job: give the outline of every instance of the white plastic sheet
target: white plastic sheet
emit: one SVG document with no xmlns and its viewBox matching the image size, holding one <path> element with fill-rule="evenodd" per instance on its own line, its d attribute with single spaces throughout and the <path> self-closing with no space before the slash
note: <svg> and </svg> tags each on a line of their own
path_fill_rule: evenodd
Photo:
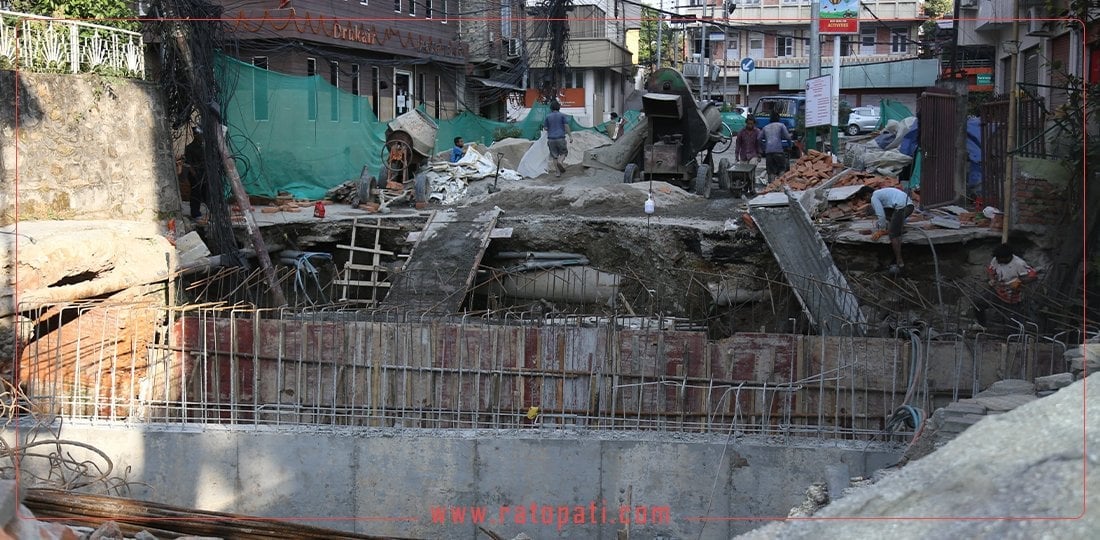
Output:
<svg viewBox="0 0 1100 540">
<path fill-rule="evenodd" d="M 545 174 L 549 164 L 549 151 L 546 132 L 544 130 L 540 135 L 539 139 L 534 142 L 522 158 L 516 171 L 522 176 L 528 178 L 533 178 Z"/>
</svg>

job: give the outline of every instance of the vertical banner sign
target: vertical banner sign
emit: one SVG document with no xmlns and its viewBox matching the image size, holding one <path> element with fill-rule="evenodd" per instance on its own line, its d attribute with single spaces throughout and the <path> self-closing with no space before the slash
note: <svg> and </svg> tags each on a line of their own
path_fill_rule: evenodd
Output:
<svg viewBox="0 0 1100 540">
<path fill-rule="evenodd" d="M 820 4 L 819 17 L 819 33 L 824 34 L 859 34 L 859 19 L 860 5 L 859 0 L 818 0 Z"/>
<path fill-rule="evenodd" d="M 831 125 L 831 78 L 831 74 L 808 79 L 806 83 L 805 127 L 826 126 Z"/>
</svg>

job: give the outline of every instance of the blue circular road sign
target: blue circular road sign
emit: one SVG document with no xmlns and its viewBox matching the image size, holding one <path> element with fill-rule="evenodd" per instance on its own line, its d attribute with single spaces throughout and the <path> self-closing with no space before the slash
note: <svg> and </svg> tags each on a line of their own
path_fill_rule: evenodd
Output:
<svg viewBox="0 0 1100 540">
<path fill-rule="evenodd" d="M 741 60 L 740 65 L 741 70 L 747 72 L 751 72 L 755 67 L 755 62 L 752 58 L 746 57 Z"/>
</svg>

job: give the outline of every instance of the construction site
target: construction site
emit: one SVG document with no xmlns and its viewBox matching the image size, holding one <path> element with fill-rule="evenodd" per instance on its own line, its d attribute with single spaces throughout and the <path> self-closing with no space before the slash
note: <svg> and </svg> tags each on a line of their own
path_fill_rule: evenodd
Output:
<svg viewBox="0 0 1100 540">
<path fill-rule="evenodd" d="M 3 413 L 0 527 L 11 538 L 622 538 L 1027 537 L 1087 538 L 1100 524 L 1096 459 L 1086 448 L 1100 443 L 1086 418 L 1100 416 L 1090 373 L 1100 367 L 1100 330 L 1086 290 L 1085 239 L 1096 218 L 1058 213 L 1055 200 L 1086 196 L 1085 182 L 1050 158 L 1027 160 L 1014 189 L 1029 192 L 1008 212 L 984 213 L 948 184 L 930 183 L 913 193 L 919 205 L 902 234 L 903 271 L 869 207 L 875 189 L 911 187 L 863 148 L 878 134 L 851 138 L 833 155 L 810 149 L 770 183 L 739 161 L 713 105 L 696 100 L 684 75 L 668 68 L 650 74 L 623 134 L 573 129 L 561 173 L 557 175 L 543 134 L 467 145 L 454 161 L 441 123 L 417 109 L 380 124 L 380 158 L 318 197 L 252 194 L 225 115 L 212 106 L 210 74 L 180 62 L 175 92 L 159 83 L 84 75 L 0 71 L 7 104 L 0 116 L 3 132 Z M 996 306 L 980 324 L 973 312 L 986 296 L 993 250 L 1006 242 L 1039 273 L 1024 287 L 1025 303 Z M 188 188 L 176 182 L 183 145 L 199 140 L 210 185 L 200 219 L 187 218 Z M 198 23 L 160 27 L 178 62 L 204 59 Z M 927 114 L 920 133 L 953 132 L 954 116 Z M 1077 226 L 1078 255 L 1067 254 L 1065 231 Z M 943 106 L 946 89 L 921 99 L 930 108 Z M 535 132 L 549 110 L 531 110 Z"/>
</svg>

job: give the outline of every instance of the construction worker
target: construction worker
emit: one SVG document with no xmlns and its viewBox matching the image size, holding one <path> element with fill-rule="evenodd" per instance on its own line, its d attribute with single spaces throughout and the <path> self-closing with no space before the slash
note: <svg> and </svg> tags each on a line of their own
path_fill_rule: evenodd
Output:
<svg viewBox="0 0 1100 540">
<path fill-rule="evenodd" d="M 884 235 L 888 235 L 896 262 L 890 268 L 890 273 L 898 274 L 905 268 L 901 252 L 901 241 L 905 221 L 915 208 L 912 200 L 905 191 L 891 187 L 876 189 L 871 198 L 871 207 L 877 219 L 878 230 L 872 235 L 872 240 L 876 241 Z"/>
<path fill-rule="evenodd" d="M 558 178 L 566 170 L 563 162 L 568 153 L 567 143 L 572 139 L 568 118 L 560 110 L 560 103 L 555 100 L 550 105 L 551 111 L 544 120 L 543 127 L 547 132 L 550 159 L 555 168 L 554 173 Z"/>
<path fill-rule="evenodd" d="M 788 169 L 789 165 L 786 151 L 783 145 L 784 141 L 793 142 L 791 135 L 785 124 L 782 123 L 778 111 L 773 110 L 770 116 L 770 122 L 760 130 L 759 141 L 764 153 L 769 182 L 773 180 Z"/>
</svg>

